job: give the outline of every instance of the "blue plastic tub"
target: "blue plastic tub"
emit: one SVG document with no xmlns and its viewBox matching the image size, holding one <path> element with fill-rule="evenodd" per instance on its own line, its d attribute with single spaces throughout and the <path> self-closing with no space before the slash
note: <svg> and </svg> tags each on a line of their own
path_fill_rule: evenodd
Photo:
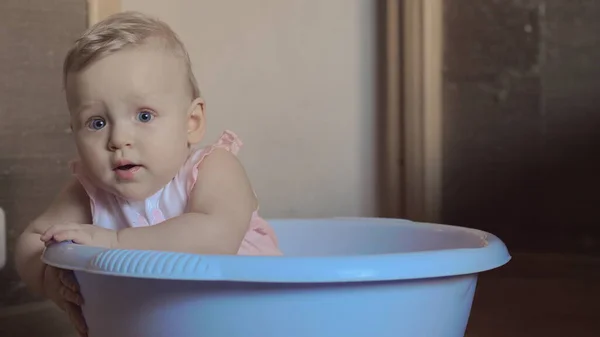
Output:
<svg viewBox="0 0 600 337">
<path fill-rule="evenodd" d="M 211 256 L 151 251 L 109 250 L 66 243 L 51 245 L 44 253 L 43 260 L 53 266 L 75 270 L 86 302 L 83 309 L 92 337 L 463 337 L 468 320 L 478 273 L 501 266 L 509 261 L 510 256 L 504 244 L 495 236 L 485 232 L 466 228 L 420 223 L 391 219 L 352 218 L 346 219 L 275 220 L 270 221 L 278 235 L 285 257 Z"/>
</svg>

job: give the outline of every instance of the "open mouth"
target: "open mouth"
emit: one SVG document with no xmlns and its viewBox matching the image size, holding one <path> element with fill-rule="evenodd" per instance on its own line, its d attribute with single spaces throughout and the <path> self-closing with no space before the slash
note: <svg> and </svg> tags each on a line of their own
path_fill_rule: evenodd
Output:
<svg viewBox="0 0 600 337">
<path fill-rule="evenodd" d="M 118 178 L 122 180 L 130 180 L 134 178 L 134 177 L 137 173 L 142 167 L 143 166 L 131 163 L 120 163 L 123 165 L 115 166 L 113 170 Z"/>
<path fill-rule="evenodd" d="M 115 168 L 115 170 L 120 170 L 125 171 L 138 167 L 139 165 L 132 164 L 128 164 L 126 165 L 122 165 Z"/>
</svg>

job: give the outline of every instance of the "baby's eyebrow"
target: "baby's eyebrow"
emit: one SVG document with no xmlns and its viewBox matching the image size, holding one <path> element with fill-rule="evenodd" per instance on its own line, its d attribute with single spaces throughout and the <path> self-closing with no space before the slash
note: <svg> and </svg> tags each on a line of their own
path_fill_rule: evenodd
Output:
<svg viewBox="0 0 600 337">
<path fill-rule="evenodd" d="M 153 96 L 151 92 L 136 92 L 128 95 L 127 98 L 130 102 L 140 103 L 146 101 Z"/>
<path fill-rule="evenodd" d="M 79 105 L 75 110 L 76 114 L 80 115 L 81 114 L 85 111 L 90 110 L 96 108 L 99 104 L 97 103 L 92 102 L 88 103 L 84 103 Z"/>
</svg>

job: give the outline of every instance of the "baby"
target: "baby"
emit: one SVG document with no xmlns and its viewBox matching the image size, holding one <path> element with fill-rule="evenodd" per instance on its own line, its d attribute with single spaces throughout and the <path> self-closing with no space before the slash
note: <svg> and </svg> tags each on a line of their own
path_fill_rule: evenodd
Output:
<svg viewBox="0 0 600 337">
<path fill-rule="evenodd" d="M 227 131 L 212 145 L 199 149 L 192 148 L 203 139 L 206 127 L 205 110 L 186 50 L 174 32 L 164 23 L 138 13 L 127 12 L 114 15 L 92 27 L 79 38 L 67 55 L 64 64 L 64 83 L 73 134 L 79 157 L 70 164 L 74 177 L 44 213 L 30 223 L 18 240 L 16 251 L 16 265 L 20 276 L 29 287 L 51 299 L 67 312 L 81 335 L 87 334 L 80 307 L 83 302 L 72 274 L 43 264 L 40 260 L 44 247 L 54 242 L 69 241 L 79 244 L 119 249 L 161 250 L 205 254 L 280 255 L 275 235 L 269 225 L 257 213 L 258 203 L 245 171 L 235 155 L 242 144 L 234 133 Z"/>
</svg>

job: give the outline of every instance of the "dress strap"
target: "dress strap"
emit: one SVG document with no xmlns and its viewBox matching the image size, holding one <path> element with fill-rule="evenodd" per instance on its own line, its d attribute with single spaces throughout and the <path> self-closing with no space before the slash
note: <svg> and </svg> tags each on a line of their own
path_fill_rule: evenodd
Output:
<svg viewBox="0 0 600 337">
<path fill-rule="evenodd" d="M 239 137 L 233 132 L 229 130 L 225 130 L 216 142 L 203 148 L 194 151 L 191 155 L 186 165 L 190 171 L 185 175 L 189 177 L 187 181 L 187 190 L 188 196 L 196 182 L 198 174 L 198 169 L 203 160 L 212 153 L 215 149 L 223 149 L 237 155 L 243 144 Z"/>
</svg>

